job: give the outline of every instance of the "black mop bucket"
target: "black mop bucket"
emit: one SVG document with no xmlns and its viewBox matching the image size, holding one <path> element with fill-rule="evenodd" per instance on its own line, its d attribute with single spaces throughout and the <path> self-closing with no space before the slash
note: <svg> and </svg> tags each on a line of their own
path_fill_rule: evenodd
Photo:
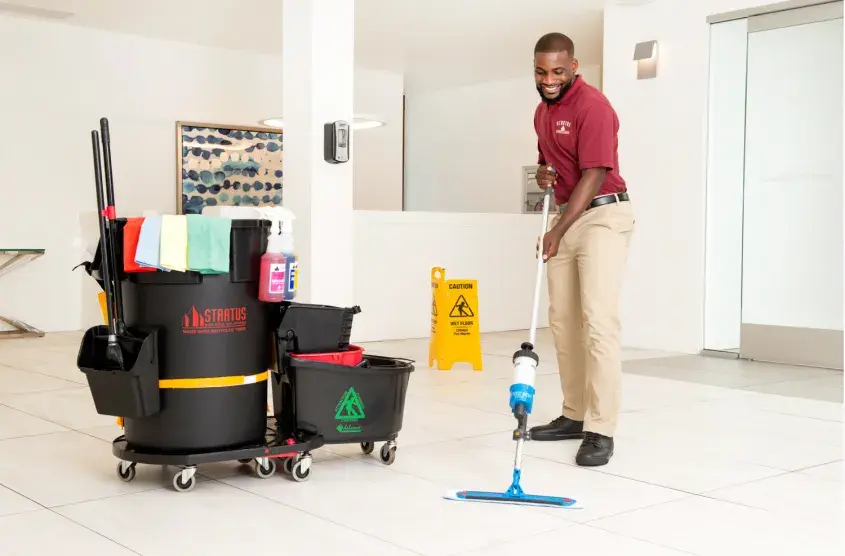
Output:
<svg viewBox="0 0 845 556">
<path fill-rule="evenodd" d="M 77 358 L 77 367 L 85 374 L 98 414 L 129 418 L 141 418 L 157 414 L 160 410 L 158 336 L 158 327 L 127 327 L 128 334 L 117 339 L 122 355 L 123 365 L 119 368 L 107 355 L 109 330 L 109 326 L 96 326 L 88 329 L 84 335 Z"/>
<path fill-rule="evenodd" d="M 414 370 L 413 362 L 409 360 L 367 355 L 359 366 L 350 366 L 300 359 L 286 354 L 283 379 L 290 387 L 292 395 L 289 400 L 294 405 L 286 411 L 294 417 L 297 430 L 320 435 L 327 444 L 361 443 L 395 440 L 402 428 L 405 402 L 410 375 Z"/>
</svg>

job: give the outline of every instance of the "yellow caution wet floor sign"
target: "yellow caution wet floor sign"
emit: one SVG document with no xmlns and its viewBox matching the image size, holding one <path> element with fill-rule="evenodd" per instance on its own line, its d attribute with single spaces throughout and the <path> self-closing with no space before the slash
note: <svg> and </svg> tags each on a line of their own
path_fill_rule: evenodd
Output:
<svg viewBox="0 0 845 556">
<path fill-rule="evenodd" d="M 476 280 L 446 280 L 445 268 L 434 267 L 431 274 L 432 299 L 429 356 L 429 366 L 434 366 L 436 361 L 438 370 L 450 370 L 455 363 L 470 363 L 475 371 L 482 371 L 482 360 L 478 311 L 478 286 Z"/>
</svg>

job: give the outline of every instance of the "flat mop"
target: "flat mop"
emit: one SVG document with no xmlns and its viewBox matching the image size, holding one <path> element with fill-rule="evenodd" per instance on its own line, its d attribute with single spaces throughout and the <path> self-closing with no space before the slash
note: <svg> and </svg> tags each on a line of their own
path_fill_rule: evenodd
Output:
<svg viewBox="0 0 845 556">
<path fill-rule="evenodd" d="M 539 358 L 534 349 L 544 260 L 538 249 L 537 259 L 538 263 L 529 340 L 521 345 L 521 349 L 513 355 L 514 376 L 510 390 L 510 407 L 517 421 L 517 427 L 513 432 L 513 438 L 516 442 L 516 452 L 514 462 L 512 485 L 504 492 L 471 491 L 465 490 L 448 492 L 444 497 L 451 500 L 569 508 L 575 506 L 576 501 L 569 498 L 541 495 L 525 494 L 520 485 L 523 444 L 529 435 L 527 428 L 528 415 L 532 412 L 535 391 L 534 382 Z M 545 192 L 543 204 L 541 237 L 547 230 L 552 191 L 550 186 Z"/>
</svg>

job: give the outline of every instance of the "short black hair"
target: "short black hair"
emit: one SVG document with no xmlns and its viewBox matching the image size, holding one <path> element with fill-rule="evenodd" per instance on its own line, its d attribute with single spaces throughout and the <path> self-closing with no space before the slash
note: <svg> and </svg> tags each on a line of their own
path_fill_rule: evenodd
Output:
<svg viewBox="0 0 845 556">
<path fill-rule="evenodd" d="M 567 36 L 561 33 L 554 32 L 543 35 L 537 42 L 534 50 L 534 54 L 541 53 L 546 53 L 567 52 L 571 57 L 575 57 L 575 46 L 573 41 Z"/>
</svg>

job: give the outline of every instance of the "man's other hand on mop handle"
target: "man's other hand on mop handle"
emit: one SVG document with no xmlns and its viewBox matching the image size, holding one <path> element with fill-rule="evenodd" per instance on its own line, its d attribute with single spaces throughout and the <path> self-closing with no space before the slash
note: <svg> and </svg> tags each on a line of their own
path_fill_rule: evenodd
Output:
<svg viewBox="0 0 845 556">
<path fill-rule="evenodd" d="M 544 234 L 543 241 L 543 260 L 547 261 L 557 255 L 559 249 L 559 245 L 563 237 L 562 232 L 556 227 Z"/>
<path fill-rule="evenodd" d="M 538 186 L 543 190 L 545 190 L 553 185 L 557 177 L 556 171 L 554 169 L 551 165 L 543 164 L 545 165 L 540 165 L 535 175 L 535 178 Z"/>
<path fill-rule="evenodd" d="M 553 229 L 544 235 L 542 239 L 543 245 L 543 260 L 547 261 L 551 258 L 557 255 L 557 254 L 562 236 Z M 541 238 L 538 237 L 535 249 L 535 258 L 540 255 Z"/>
</svg>

